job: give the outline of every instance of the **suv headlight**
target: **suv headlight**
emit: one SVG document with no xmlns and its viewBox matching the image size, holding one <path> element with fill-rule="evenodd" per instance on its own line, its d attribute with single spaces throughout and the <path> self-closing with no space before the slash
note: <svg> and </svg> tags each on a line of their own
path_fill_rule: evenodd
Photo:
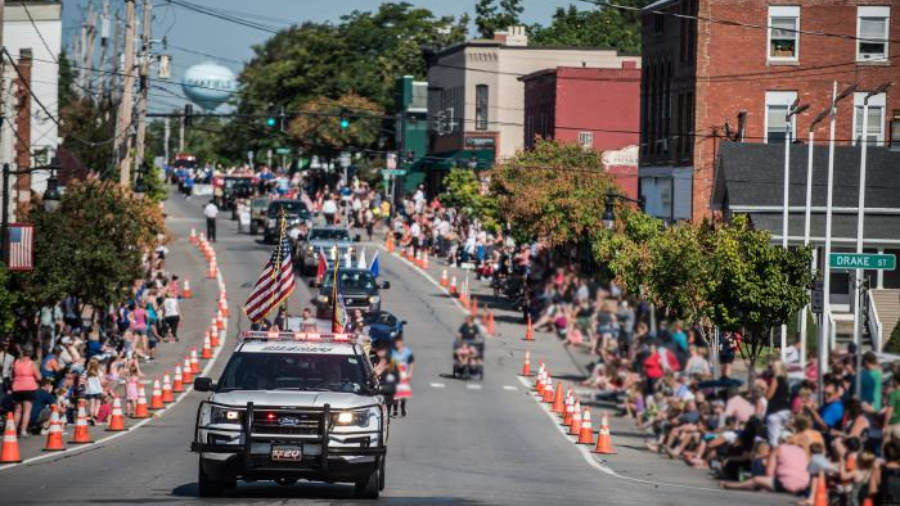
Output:
<svg viewBox="0 0 900 506">
<path fill-rule="evenodd" d="M 244 415 L 243 411 L 231 408 L 212 406 L 210 413 L 210 424 L 239 424 L 242 422 Z"/>
<path fill-rule="evenodd" d="M 375 296 L 373 295 L 368 298 L 369 303 L 372 304 L 378 304 L 380 301 L 380 296 Z"/>
<path fill-rule="evenodd" d="M 375 407 L 360 410 L 344 411 L 333 414 L 333 421 L 336 426 L 347 426 L 366 427 L 373 421 L 377 421 L 379 413 L 379 409 Z"/>
<path fill-rule="evenodd" d="M 329 296 L 327 295 L 318 295 L 317 297 L 317 301 L 324 304 L 324 303 L 328 303 L 329 299 Z"/>
</svg>

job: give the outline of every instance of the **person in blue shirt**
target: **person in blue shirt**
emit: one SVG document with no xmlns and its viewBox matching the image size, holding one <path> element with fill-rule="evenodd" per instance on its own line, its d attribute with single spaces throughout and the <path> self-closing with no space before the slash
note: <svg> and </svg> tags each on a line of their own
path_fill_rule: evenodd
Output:
<svg viewBox="0 0 900 506">
<path fill-rule="evenodd" d="M 44 378 L 41 382 L 40 387 L 35 394 L 30 415 L 29 425 L 33 433 L 38 432 L 42 429 L 44 424 L 50 419 L 50 406 L 56 403 L 57 399 L 53 392 L 53 381 L 48 378 Z"/>
<path fill-rule="evenodd" d="M 844 413 L 844 406 L 841 400 L 841 391 L 834 383 L 828 382 L 824 388 L 824 394 L 825 402 L 817 411 L 815 408 L 815 400 L 811 397 L 807 402 L 809 403 L 803 408 L 812 419 L 817 430 L 827 436 L 832 429 L 839 429 L 843 421 Z"/>
<path fill-rule="evenodd" d="M 676 321 L 672 324 L 671 333 L 671 337 L 674 342 L 678 345 L 682 352 L 687 353 L 689 344 L 687 334 L 684 332 L 681 321 Z"/>
</svg>

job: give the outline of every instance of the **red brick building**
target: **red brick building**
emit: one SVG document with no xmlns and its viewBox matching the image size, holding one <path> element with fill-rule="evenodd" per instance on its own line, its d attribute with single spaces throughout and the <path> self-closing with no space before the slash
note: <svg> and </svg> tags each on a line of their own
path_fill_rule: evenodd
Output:
<svg viewBox="0 0 900 506">
<path fill-rule="evenodd" d="M 791 123 L 792 138 L 805 142 L 812 119 L 829 106 L 834 80 L 841 89 L 856 82 L 859 91 L 838 105 L 836 139 L 843 145 L 853 144 L 861 132 L 862 102 L 866 93 L 891 80 L 896 86 L 870 100 L 869 139 L 878 145 L 900 144 L 900 68 L 895 61 L 900 52 L 900 4 L 890 0 L 800 0 L 786 1 L 686 0 L 661 0 L 645 8 L 642 18 L 642 52 L 640 186 L 650 213 L 668 219 L 700 219 L 708 215 L 717 150 L 722 142 L 783 143 L 787 130 L 784 118 L 788 105 L 796 99 L 811 107 Z M 827 121 L 816 128 L 817 141 L 828 138 Z M 700 21 L 676 17 L 672 13 L 700 17 Z"/>
<path fill-rule="evenodd" d="M 524 143 L 526 148 L 532 148 L 537 138 L 573 143 L 608 154 L 617 154 L 608 158 L 607 170 L 615 174 L 623 190 L 631 197 L 637 196 L 637 163 L 625 154 L 629 146 L 634 147 L 639 143 L 640 111 L 640 71 L 637 61 L 621 61 L 621 68 L 561 67 L 543 70 L 521 77 L 525 87 Z"/>
</svg>

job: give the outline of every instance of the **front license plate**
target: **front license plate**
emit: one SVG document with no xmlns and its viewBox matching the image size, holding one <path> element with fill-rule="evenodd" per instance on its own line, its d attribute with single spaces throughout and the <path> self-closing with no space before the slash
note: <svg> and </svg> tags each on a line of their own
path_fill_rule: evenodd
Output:
<svg viewBox="0 0 900 506">
<path fill-rule="evenodd" d="M 273 446 L 271 452 L 271 461 L 288 462 L 300 462 L 302 459 L 302 448 L 299 446 Z"/>
</svg>

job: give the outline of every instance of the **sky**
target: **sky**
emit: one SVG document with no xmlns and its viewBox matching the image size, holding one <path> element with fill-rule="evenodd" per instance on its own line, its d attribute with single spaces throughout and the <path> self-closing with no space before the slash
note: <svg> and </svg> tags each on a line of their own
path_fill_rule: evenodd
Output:
<svg viewBox="0 0 900 506">
<path fill-rule="evenodd" d="M 168 52 L 173 58 L 173 81 L 179 81 L 187 67 L 211 58 L 185 52 L 174 47 L 180 47 L 220 57 L 219 62 L 237 73 L 241 67 L 240 62 L 248 61 L 252 54 L 252 46 L 266 40 L 271 34 L 186 10 L 162 0 L 154 0 L 154 40 L 165 36 L 171 46 Z M 293 23 L 331 21 L 336 22 L 343 15 L 356 10 L 374 11 L 381 4 L 382 0 L 252 0 L 184 0 L 191 3 L 220 9 L 253 14 L 253 19 L 265 24 L 281 28 Z M 98 11 L 103 0 L 63 0 L 63 45 L 70 46 L 73 36 L 78 32 L 89 3 L 93 2 Z M 575 0 L 524 0 L 523 23 L 548 23 L 557 8 L 580 3 Z M 414 6 L 428 8 L 438 15 L 459 15 L 468 12 L 473 19 L 476 0 L 408 0 Z M 162 91 L 158 100 L 151 100 L 151 109 L 165 108 L 184 102 L 170 95 L 167 99 Z M 124 0 L 110 0 L 111 12 L 120 9 L 124 17 Z M 161 50 L 158 44 L 154 49 Z"/>
</svg>

